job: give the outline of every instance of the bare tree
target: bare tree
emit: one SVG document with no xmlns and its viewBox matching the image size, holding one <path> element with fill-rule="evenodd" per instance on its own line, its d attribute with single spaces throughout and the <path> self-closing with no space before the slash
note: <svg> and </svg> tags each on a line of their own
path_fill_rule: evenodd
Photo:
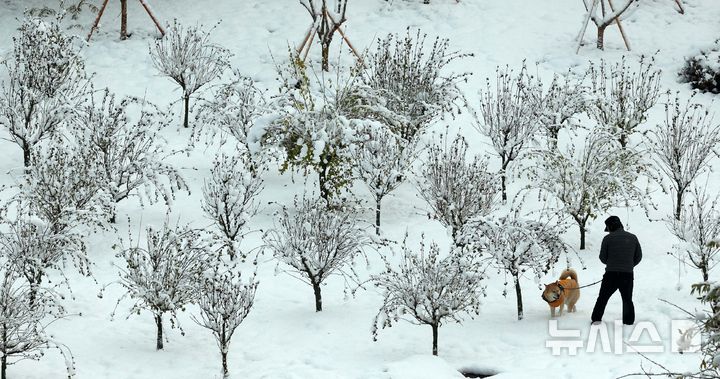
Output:
<svg viewBox="0 0 720 379">
<path fill-rule="evenodd" d="M 642 173 L 643 164 L 640 154 L 629 148 L 621 149 L 609 134 L 595 130 L 585 137 L 584 144 L 579 148 L 573 143 L 563 150 L 540 150 L 533 153 L 535 160 L 527 166 L 527 170 L 533 183 L 529 188 L 536 189 L 549 194 L 560 202 L 559 211 L 571 217 L 579 227 L 580 237 L 580 250 L 585 249 L 586 224 L 591 219 L 613 207 L 646 198 L 645 194 L 636 185 L 639 166 Z"/>
<path fill-rule="evenodd" d="M 403 139 L 395 134 L 384 125 L 371 122 L 369 123 L 361 124 L 357 132 L 359 141 L 352 149 L 352 154 L 355 164 L 355 171 L 358 177 L 363 181 L 370 191 L 376 203 L 375 222 L 376 234 L 380 235 L 381 215 L 381 203 L 384 198 L 404 182 L 410 169 L 417 156 L 417 148 L 415 143 Z"/>
<path fill-rule="evenodd" d="M 118 300 L 118 304 L 128 296 L 135 301 L 130 310 L 131 315 L 146 309 L 153 314 L 157 328 L 156 349 L 163 349 L 163 315 L 169 313 L 172 328 L 178 325 L 177 312 L 184 309 L 187 304 L 196 300 L 198 295 L 198 286 L 209 260 L 209 249 L 201 230 L 192 229 L 188 226 L 170 225 L 169 216 L 161 229 L 150 227 L 146 228 L 146 240 L 145 247 L 137 246 L 124 249 L 116 255 L 125 261 L 125 267 L 120 267 L 119 282 L 127 292 Z"/>
<path fill-rule="evenodd" d="M 199 318 L 192 316 L 193 320 L 199 325 L 211 331 L 220 349 L 224 378 L 230 378 L 227 361 L 231 339 L 236 329 L 249 313 L 253 305 L 258 283 L 253 275 L 246 283 L 242 279 L 241 273 L 223 269 L 218 265 L 213 268 L 212 274 L 207 276 L 201 284 L 198 302 L 201 312 Z"/>
<path fill-rule="evenodd" d="M 42 358 L 48 348 L 53 347 L 58 349 L 64 358 L 69 379 L 75 375 L 75 368 L 72 354 L 66 346 L 54 340 L 47 332 L 47 327 L 55 321 L 65 316 L 65 311 L 59 304 L 57 300 L 58 295 L 47 289 L 34 290 L 32 286 L 23 280 L 21 276 L 4 266 L 2 273 L 2 280 L 0 284 L 0 378 L 6 379 L 8 367 L 17 361 L 27 359 L 38 360 Z"/>
<path fill-rule="evenodd" d="M 13 220 L 3 220 L 3 224 L 8 231 L 0 234 L 0 255 L 5 257 L 10 268 L 14 272 L 22 276 L 30 287 L 29 300 L 31 307 L 37 303 L 36 296 L 44 279 L 48 277 L 50 270 L 56 270 L 64 276 L 63 271 L 68 262 L 72 263 L 82 275 L 90 275 L 90 264 L 86 251 L 85 245 L 80 235 L 69 230 L 54 231 L 52 225 L 37 218 L 19 216 Z M 66 277 L 64 281 L 68 285 Z"/>
<path fill-rule="evenodd" d="M 336 9 L 329 8 L 327 4 L 327 0 L 300 0 L 300 4 L 307 10 L 312 18 L 313 22 L 311 27 L 315 29 L 312 36 L 317 35 L 322 49 L 322 71 L 329 71 L 329 51 L 332 40 L 335 34 L 340 28 L 343 23 L 347 20 L 346 15 L 348 0 L 336 0 Z M 309 34 L 308 38 L 311 38 Z"/>
<path fill-rule="evenodd" d="M 445 133 L 439 143 L 430 146 L 428 150 L 428 158 L 422 169 L 421 177 L 417 184 L 420 196 L 426 201 L 430 208 L 428 216 L 441 222 L 445 227 L 450 229 L 453 240 L 456 245 L 461 245 L 458 234 L 467 222 L 472 218 L 489 214 L 498 203 L 497 195 L 499 191 L 499 184 L 496 179 L 496 175 L 488 172 L 488 158 L 476 156 L 472 161 L 467 156 L 468 145 L 465 139 L 459 135 L 450 143 L 448 133 Z"/>
<path fill-rule="evenodd" d="M 680 220 L 683 207 L 684 196 L 691 185 L 699 175 L 709 169 L 710 160 L 718 154 L 717 148 L 720 144 L 720 123 L 715 123 L 708 110 L 699 104 L 693 104 L 690 99 L 683 107 L 677 94 L 673 103 L 668 92 L 668 100 L 665 106 L 665 119 L 663 123 L 647 132 L 647 141 L 654 158 L 656 169 L 662 177 L 661 183 L 667 178 L 670 182 L 675 207 L 674 214 L 675 220 Z"/>
<path fill-rule="evenodd" d="M 55 233 L 74 230 L 82 225 L 97 226 L 101 227 L 107 224 L 108 210 L 112 209 L 113 199 L 105 188 L 104 174 L 95 162 L 94 153 L 87 146 L 58 136 L 41 148 L 32 153 L 34 165 L 26 176 L 26 182 L 21 185 L 21 191 L 13 198 L 27 209 L 26 213 L 36 215 L 47 222 Z"/>
<path fill-rule="evenodd" d="M 495 90 L 492 89 L 488 78 L 486 91 L 481 93 L 480 108 L 480 117 L 476 116 L 477 126 L 480 132 L 490 138 L 495 152 L 501 159 L 501 185 L 503 202 L 507 202 L 507 190 L 506 186 L 509 165 L 514 161 L 524 152 L 535 137 L 538 127 L 537 119 L 540 112 L 536 102 L 532 101 L 531 93 L 528 89 L 526 68 L 524 64 L 521 71 L 516 77 L 509 68 L 496 70 L 497 74 Z"/>
<path fill-rule="evenodd" d="M 25 168 L 30 167 L 33 149 L 42 141 L 50 138 L 72 117 L 74 109 L 78 106 L 87 91 L 89 81 L 85 74 L 83 61 L 73 43 L 73 38 L 63 33 L 58 23 L 54 21 L 45 21 L 34 18 L 26 18 L 20 28 L 20 34 L 14 38 L 12 58 L 1 62 L 7 70 L 8 81 L 2 83 L 0 94 L 0 124 L 6 128 L 9 135 L 7 139 L 22 148 Z"/>
<path fill-rule="evenodd" d="M 720 234 L 720 210 L 718 210 L 718 196 L 713 197 L 705 191 L 695 187 L 692 201 L 681 209 L 680 218 L 669 221 L 669 230 L 679 239 L 679 243 L 674 246 L 672 254 L 684 262 L 686 258 L 690 261 L 691 265 L 701 271 L 704 281 L 708 282 L 710 271 L 715 267 L 720 251 L 720 245 L 716 242 Z"/>
<path fill-rule="evenodd" d="M 173 24 L 168 26 L 167 33 L 150 48 L 150 53 L 153 63 L 160 73 L 174 81 L 181 88 L 184 107 L 183 127 L 189 127 L 189 119 L 190 97 L 203 87 L 214 79 L 219 78 L 229 66 L 228 60 L 230 55 L 229 51 L 209 41 L 210 32 L 203 30 L 199 27 L 184 27 L 174 20 Z"/>
<path fill-rule="evenodd" d="M 427 248 L 423 237 L 418 250 L 408 246 L 407 234 L 401 246 L 400 264 L 396 269 L 387 256 L 382 256 L 386 268 L 383 273 L 372 277 L 375 286 L 383 291 L 384 301 L 374 321 L 372 332 L 375 341 L 380 328 L 390 327 L 402 319 L 418 325 L 429 325 L 432 329 L 432 355 L 438 355 L 438 328 L 444 323 L 451 321 L 461 323 L 463 315 L 479 314 L 480 308 L 480 297 L 486 293 L 482 281 L 486 278 L 485 269 L 477 254 L 462 254 L 460 250 L 453 250 L 445 256 L 440 252 L 440 247 L 434 242 Z"/>
<path fill-rule="evenodd" d="M 210 179 L 205 181 L 203 188 L 203 195 L 202 208 L 207 216 L 212 219 L 215 225 L 214 235 L 221 241 L 222 248 L 226 249 L 232 259 L 238 255 L 245 260 L 246 255 L 236 246 L 244 236 L 243 232 L 250 218 L 256 214 L 258 209 L 257 197 L 263 189 L 263 182 L 258 172 L 252 171 L 250 160 L 246 155 L 238 155 L 230 157 L 221 154 L 216 159 L 212 170 Z"/>
<path fill-rule="evenodd" d="M 408 28 L 406 36 L 389 34 L 383 39 L 378 39 L 375 51 L 368 53 L 359 67 L 362 86 L 359 96 L 363 99 L 364 103 L 356 107 L 364 113 L 363 118 L 369 118 L 382 122 L 402 138 L 409 141 L 415 140 L 434 122 L 456 109 L 463 96 L 457 84 L 467 79 L 469 73 L 460 74 L 448 72 L 448 65 L 471 55 L 449 50 L 450 46 L 449 40 L 438 37 L 430 44 L 426 44 L 426 34 L 421 34 L 419 29 L 413 36 Z"/>
<path fill-rule="evenodd" d="M 591 82 L 589 93 L 590 98 L 587 104 L 587 112 L 598 124 L 613 133 L 623 147 L 627 147 L 629 137 L 635 133 L 638 125 L 642 124 L 646 119 L 648 110 L 654 106 L 659 98 L 660 90 L 659 83 L 661 71 L 654 68 L 654 60 L 641 57 L 637 71 L 632 71 L 623 57 L 621 61 L 611 66 L 602 60 L 598 67 L 591 63 L 587 73 Z"/>
<path fill-rule="evenodd" d="M 561 237 L 562 231 L 561 224 L 549 217 L 542 221 L 521 217 L 515 212 L 508 215 L 484 217 L 477 218 L 463 230 L 463 239 L 469 243 L 475 248 L 490 255 L 495 266 L 512 277 L 514 282 L 517 302 L 518 321 L 524 318 L 520 279 L 528 270 L 534 274 L 536 280 L 549 271 L 563 253 L 567 251 L 567 247 Z"/>
<path fill-rule="evenodd" d="M 264 98 L 264 94 L 256 85 L 252 79 L 244 76 L 238 71 L 234 71 L 232 81 L 219 85 L 212 96 L 200 103 L 197 119 L 202 128 L 198 131 L 202 131 L 212 139 L 219 135 L 221 144 L 226 143 L 229 136 L 238 144 L 256 161 L 262 161 L 262 158 L 255 157 L 260 153 L 260 133 L 253 129 L 262 127 L 256 124 L 267 120 L 270 106 Z M 252 166 L 260 166 L 261 162 L 256 162 Z M 201 133 L 197 131 L 195 138 L 200 137 Z"/>
<path fill-rule="evenodd" d="M 115 96 L 105 89 L 97 99 L 93 97 L 89 105 L 81 109 L 75 130 L 76 138 L 87 146 L 94 162 L 98 165 L 102 185 L 109 193 L 115 204 L 135 194 L 143 194 L 151 203 L 157 201 L 160 196 L 169 204 L 178 190 L 188 190 L 188 186 L 179 172 L 164 161 L 175 152 L 165 152 L 165 142 L 157 131 L 169 122 L 165 115 L 155 110 L 153 105 L 139 99 L 127 97 L 116 103 Z M 136 120 L 131 120 L 127 111 L 140 114 Z M 114 206 L 109 222 L 115 223 Z"/>
<path fill-rule="evenodd" d="M 284 207 L 276 219 L 275 227 L 264 234 L 265 247 L 271 250 L 279 263 L 289 266 L 287 272 L 313 287 L 315 298 L 315 308 L 317 312 L 322 311 L 321 287 L 329 277 L 334 275 L 341 276 L 349 287 L 349 280 L 359 284 L 360 280 L 353 266 L 357 258 L 364 255 L 364 250 L 374 243 L 365 229 L 355 220 L 351 210 L 328 208 L 321 201 L 306 199 L 296 202 L 296 210 L 294 214 Z"/>
<path fill-rule="evenodd" d="M 585 111 L 586 93 L 586 89 L 582 83 L 584 78 L 575 78 L 570 71 L 564 75 L 555 74 L 547 90 L 544 90 L 542 83 L 538 77 L 537 82 L 531 82 L 529 88 L 533 101 L 539 111 L 538 117 L 538 121 L 541 127 L 545 131 L 548 141 L 548 145 L 550 149 L 556 149 L 559 132 L 564 128 L 568 128 L 578 125 L 575 116 Z"/>
</svg>

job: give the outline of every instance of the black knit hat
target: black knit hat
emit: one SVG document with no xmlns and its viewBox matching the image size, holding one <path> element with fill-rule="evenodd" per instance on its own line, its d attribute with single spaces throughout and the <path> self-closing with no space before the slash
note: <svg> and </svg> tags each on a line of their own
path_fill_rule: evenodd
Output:
<svg viewBox="0 0 720 379">
<path fill-rule="evenodd" d="M 623 225 L 620 220 L 619 217 L 613 215 L 609 217 L 605 220 L 605 224 L 606 226 L 604 230 L 606 232 L 614 231 L 618 229 L 623 228 Z"/>
</svg>

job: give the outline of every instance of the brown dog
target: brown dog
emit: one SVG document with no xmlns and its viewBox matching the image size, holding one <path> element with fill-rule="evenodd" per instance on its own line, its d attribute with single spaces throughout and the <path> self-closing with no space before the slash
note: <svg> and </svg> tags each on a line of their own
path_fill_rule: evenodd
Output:
<svg viewBox="0 0 720 379">
<path fill-rule="evenodd" d="M 555 308 L 560 307 L 558 316 L 561 316 L 565 305 L 567 305 L 568 312 L 576 312 L 576 304 L 580 295 L 579 285 L 576 272 L 572 269 L 567 269 L 562 272 L 558 281 L 546 285 L 542 295 L 542 298 L 549 304 L 551 312 L 551 317 L 555 317 Z"/>
</svg>

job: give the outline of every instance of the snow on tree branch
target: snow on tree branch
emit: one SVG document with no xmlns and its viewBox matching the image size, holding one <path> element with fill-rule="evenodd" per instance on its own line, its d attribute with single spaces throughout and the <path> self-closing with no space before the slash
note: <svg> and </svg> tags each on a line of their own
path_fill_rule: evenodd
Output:
<svg viewBox="0 0 720 379">
<path fill-rule="evenodd" d="M 48 223 L 36 217 L 26 217 L 18 215 L 16 219 L 3 221 L 0 225 L 5 229 L 0 235 L 0 255 L 6 259 L 10 269 L 14 272 L 20 274 L 30 286 L 30 304 L 34 304 L 41 285 L 47 280 L 51 270 L 57 270 L 64 278 L 64 283 L 69 287 L 69 283 L 63 272 L 69 261 L 82 275 L 90 275 L 90 264 L 82 236 L 73 231 L 65 230 L 57 231 Z"/>
<path fill-rule="evenodd" d="M 269 110 L 269 106 L 264 98 L 264 94 L 250 78 L 244 76 L 236 70 L 232 81 L 219 85 L 211 98 L 200 103 L 197 119 L 202 131 L 212 139 L 219 135 L 222 145 L 227 141 L 228 136 L 233 138 L 248 153 L 253 157 L 260 152 L 258 148 L 261 141 L 256 136 L 263 133 L 254 133 L 253 128 L 259 127 L 258 122 L 261 117 L 266 116 Z M 195 137 L 199 137 L 199 131 Z M 262 157 L 256 160 L 261 161 Z M 259 166 L 260 162 L 254 165 Z"/>
<path fill-rule="evenodd" d="M 354 162 L 354 167 L 357 177 L 363 181 L 370 191 L 376 203 L 376 216 L 375 220 L 376 234 L 380 234 L 381 203 L 383 198 L 389 194 L 405 181 L 418 153 L 416 144 L 410 141 L 405 140 L 393 133 L 387 126 L 374 122 L 366 122 L 358 125 L 357 135 L 358 141 L 351 149 Z"/>
<path fill-rule="evenodd" d="M 710 272 L 718 263 L 717 259 L 720 253 L 720 245 L 716 242 L 720 234 L 720 209 L 718 209 L 718 197 L 708 193 L 707 189 L 694 188 L 692 202 L 683 206 L 679 218 L 668 221 L 668 229 L 680 240 L 672 249 L 671 254 L 681 261 L 685 262 L 687 258 L 692 266 L 701 271 L 704 282 L 708 281 Z"/>
<path fill-rule="evenodd" d="M 54 340 L 47 332 L 47 327 L 56 320 L 65 317 L 65 309 L 58 303 L 58 295 L 50 290 L 39 288 L 35 288 L 24 280 L 22 276 L 4 266 L 1 272 L 2 280 L 0 284 L 0 354 L 0 376 L 7 378 L 8 366 L 25 359 L 37 360 L 41 359 L 48 348 L 57 348 L 63 355 L 69 379 L 75 376 L 75 368 L 72 354 L 66 346 Z"/>
<path fill-rule="evenodd" d="M 34 148 L 42 141 L 50 138 L 71 119 L 75 109 L 80 103 L 87 92 L 89 83 L 84 70 L 84 63 L 74 43 L 74 39 L 64 34 L 57 22 L 45 21 L 34 18 L 26 18 L 20 28 L 20 34 L 13 38 L 13 53 L 9 59 L 2 62 L 8 72 L 8 81 L 2 83 L 0 94 L 0 124 L 6 128 L 9 134 L 8 139 L 22 148 L 25 168 L 30 166 Z"/>
<path fill-rule="evenodd" d="M 525 64 L 517 76 L 507 67 L 503 70 L 499 68 L 496 71 L 496 85 L 493 91 L 489 79 L 487 79 L 487 89 L 480 94 L 480 117 L 476 116 L 477 127 L 481 133 L 490 138 L 495 152 L 501 159 L 501 185 L 503 202 L 507 202 L 507 192 L 506 185 L 510 164 L 517 159 L 527 148 L 529 144 L 535 137 L 538 127 L 537 119 L 540 112 L 528 89 L 528 76 Z"/>
<path fill-rule="evenodd" d="M 543 84 L 538 76 L 536 82 L 530 81 L 528 87 L 531 98 L 538 110 L 538 121 L 541 127 L 545 132 L 549 148 L 554 150 L 557 146 L 557 140 L 560 130 L 576 126 L 575 116 L 585 111 L 586 90 L 583 84 L 584 78 L 575 78 L 569 70 L 565 75 L 555 74 L 547 90 L 543 90 Z"/>
<path fill-rule="evenodd" d="M 693 104 L 690 99 L 683 107 L 677 94 L 673 103 L 668 93 L 668 100 L 665 104 L 665 118 L 664 122 L 646 133 L 646 140 L 655 160 L 655 169 L 661 177 L 660 182 L 669 181 L 674 195 L 673 201 L 675 206 L 674 215 L 675 219 L 679 221 L 682 211 L 684 197 L 690 186 L 700 174 L 710 169 L 710 161 L 713 157 L 718 156 L 718 148 L 720 144 L 720 123 L 714 122 L 708 110 L 699 104 Z"/>
<path fill-rule="evenodd" d="M 135 194 L 144 195 L 152 203 L 162 197 L 166 203 L 170 204 L 176 192 L 183 189 L 188 190 L 186 182 L 177 170 L 164 161 L 174 152 L 166 153 L 165 148 L 166 141 L 159 135 L 159 130 L 168 123 L 166 116 L 160 112 L 155 110 L 153 105 L 139 99 L 128 97 L 116 101 L 115 96 L 106 89 L 99 96 L 91 98 L 91 103 L 81 109 L 76 128 L 74 130 L 77 140 L 86 145 L 98 167 L 100 184 L 109 192 L 115 204 Z M 136 120 L 132 120 L 128 113 L 140 113 Z M 110 221 L 115 222 L 114 205 Z"/>
<path fill-rule="evenodd" d="M 428 149 L 428 157 L 422 169 L 421 177 L 417 184 L 420 196 L 426 201 L 430 208 L 428 216 L 441 222 L 450 232 L 455 244 L 460 246 L 459 233 L 465 224 L 472 218 L 489 214 L 495 207 L 498 202 L 499 183 L 496 179 L 496 175 L 488 171 L 488 158 L 476 156 L 472 161 L 467 156 L 468 145 L 465 139 L 458 134 L 451 143 L 446 132 L 437 144 L 431 145 Z"/>
<path fill-rule="evenodd" d="M 228 60 L 230 56 L 229 51 L 218 45 L 211 43 L 209 39 L 210 31 L 205 31 L 196 26 L 184 27 L 175 19 L 172 24 L 167 26 L 167 30 L 163 38 L 155 42 L 150 51 L 152 62 L 161 74 L 171 79 L 181 88 L 184 105 L 184 112 L 183 127 L 189 127 L 189 105 L 190 97 L 207 84 L 213 80 L 220 77 L 229 66 Z"/>
<path fill-rule="evenodd" d="M 252 308 L 258 284 L 254 274 L 247 281 L 243 281 L 241 273 L 229 270 L 217 264 L 211 273 L 204 278 L 200 285 L 200 295 L 198 302 L 201 312 L 199 317 L 192 316 L 193 320 L 199 325 L 211 331 L 220 349 L 224 378 L 229 378 L 227 359 L 231 339 L 237 327 L 241 324 Z"/>
<path fill-rule="evenodd" d="M 198 286 L 210 261 L 210 250 L 204 234 L 201 230 L 193 229 L 188 226 L 171 225 L 168 216 L 161 228 L 147 227 L 144 246 L 139 245 L 123 249 L 116 255 L 125 262 L 125 267 L 119 267 L 119 283 L 127 292 L 118 300 L 118 304 L 128 296 L 134 301 L 129 314 L 140 313 L 143 309 L 153 313 L 157 329 L 156 349 L 163 349 L 163 316 L 169 312 L 172 327 L 178 325 L 177 312 L 184 309 L 187 304 L 196 301 L 198 294 Z"/>
<path fill-rule="evenodd" d="M 527 171 L 533 184 L 528 188 L 537 189 L 551 195 L 560 202 L 559 211 L 571 217 L 578 225 L 580 232 L 580 249 L 585 249 L 585 228 L 588 221 L 611 208 L 628 204 L 635 201 L 642 202 L 648 196 L 637 187 L 638 170 L 642 171 L 644 163 L 639 153 L 629 148 L 620 148 L 613 136 L 601 130 L 595 130 L 585 137 L 583 144 L 579 147 L 572 143 L 564 149 L 534 151 L 532 164 L 527 164 Z"/>
<path fill-rule="evenodd" d="M 356 219 L 353 210 L 336 207 L 328 208 L 322 201 L 305 198 L 295 203 L 297 209 L 291 213 L 286 207 L 277 215 L 274 228 L 266 232 L 263 238 L 266 248 L 270 249 L 278 262 L 288 267 L 287 272 L 313 287 L 316 311 L 322 311 L 321 287 L 329 277 L 335 275 L 340 276 L 345 280 L 346 288 L 350 286 L 350 280 L 359 285 L 361 281 L 354 266 L 358 257 L 365 257 L 365 249 L 376 243 Z"/>
<path fill-rule="evenodd" d="M 372 331 L 373 337 L 376 341 L 380 328 L 390 327 L 401 319 L 420 325 L 430 325 L 433 334 L 432 349 L 434 355 L 438 355 L 438 329 L 444 323 L 451 321 L 461 323 L 464 315 L 480 314 L 480 297 L 485 295 L 483 281 L 486 277 L 485 271 L 486 265 L 480 261 L 478 254 L 462 254 L 459 249 L 452 250 L 447 254 L 441 254 L 440 248 L 434 241 L 427 247 L 423 237 L 418 248 L 410 247 L 407 234 L 402 242 L 399 266 L 393 265 L 387 255 L 381 256 L 386 266 L 384 272 L 372 277 L 374 285 L 383 291 L 383 303 L 374 321 Z"/>
<path fill-rule="evenodd" d="M 311 169 L 317 173 L 320 195 L 330 206 L 352 180 L 352 170 L 350 148 L 356 141 L 355 124 L 360 121 L 351 119 L 355 102 L 356 75 L 352 72 L 348 73 L 339 65 L 334 65 L 337 69 L 333 74 L 313 73 L 295 53 L 291 52 L 290 61 L 287 66 L 279 66 L 277 70 L 281 84 L 281 93 L 275 98 L 278 116 L 268 127 L 263 138 L 267 145 L 277 147 L 281 163 L 281 173 L 291 168 L 302 170 L 306 173 Z"/>
<path fill-rule="evenodd" d="M 480 217 L 475 219 L 465 227 L 461 238 L 479 251 L 489 254 L 493 263 L 499 270 L 513 276 L 516 293 L 518 320 L 523 319 L 523 306 L 520 279 L 526 272 L 530 271 L 537 281 L 552 268 L 562 254 L 567 252 L 567 246 L 562 240 L 561 235 L 563 231 L 561 225 L 551 218 L 541 221 L 521 217 L 514 212 L 508 215 Z"/>
<path fill-rule="evenodd" d="M 648 110 L 656 104 L 660 93 L 659 81 L 660 77 L 660 70 L 654 68 L 654 58 L 641 57 L 636 71 L 632 71 L 623 56 L 622 61 L 611 66 L 602 59 L 598 67 L 591 63 L 587 73 L 591 83 L 587 105 L 587 112 L 598 124 L 614 134 L 623 148 L 628 145 L 630 137 L 635 133 L 638 126 L 646 120 Z"/>
<path fill-rule="evenodd" d="M 238 254 L 243 260 L 248 256 L 239 249 L 239 244 L 244 236 L 243 232 L 246 228 L 250 218 L 257 213 L 258 207 L 257 197 L 263 189 L 263 180 L 259 177 L 260 172 L 254 171 L 249 157 L 243 154 L 230 157 L 221 154 L 217 157 L 213 166 L 210 179 L 205 181 L 203 191 L 202 209 L 209 218 L 213 220 L 215 225 L 214 234 L 233 260 Z"/>
<path fill-rule="evenodd" d="M 37 216 L 49 223 L 55 233 L 74 230 L 82 225 L 101 227 L 107 224 L 108 212 L 112 207 L 113 201 L 110 193 L 106 190 L 103 173 L 95 162 L 92 151 L 86 146 L 64 138 L 56 137 L 42 148 L 33 152 L 33 165 L 26 176 L 26 182 L 21 185 L 21 192 L 15 196 L 15 201 L 27 209 L 27 213 Z"/>
<path fill-rule="evenodd" d="M 378 39 L 375 51 L 368 53 L 360 67 L 360 74 L 366 97 L 364 109 L 369 118 L 382 122 L 402 138 L 411 141 L 420 136 L 431 124 L 458 107 L 458 102 L 464 99 L 457 85 L 460 81 L 465 81 L 470 74 L 447 72 L 447 66 L 470 55 L 448 50 L 450 46 L 449 40 L 437 36 L 431 45 L 426 45 L 426 34 L 421 34 L 420 29 L 412 36 L 409 27 L 404 37 L 390 34 L 383 39 Z"/>
</svg>

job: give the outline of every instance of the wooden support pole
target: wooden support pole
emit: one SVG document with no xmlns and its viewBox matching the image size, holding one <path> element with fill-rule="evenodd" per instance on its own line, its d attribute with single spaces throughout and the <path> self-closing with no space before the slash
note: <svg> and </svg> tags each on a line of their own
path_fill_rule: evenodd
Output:
<svg viewBox="0 0 720 379">
<path fill-rule="evenodd" d="M 315 22 L 313 22 L 313 23 L 307 31 L 303 40 L 299 47 L 297 49 L 297 53 L 300 54 L 305 48 L 306 44 L 310 38 L 313 33 L 314 35 L 315 29 Z"/>
<path fill-rule="evenodd" d="M 109 1 L 110 0 L 104 0 L 104 1 L 93 24 L 89 33 L 87 37 L 87 42 L 89 42 L 94 32 L 98 27 L 101 18 L 104 12 Z"/>
<path fill-rule="evenodd" d="M 678 12 L 681 14 L 684 14 L 685 12 L 684 8 L 680 0 L 675 0 L 675 1 L 679 8 Z"/>
<path fill-rule="evenodd" d="M 618 27 L 623 40 L 628 51 L 632 50 L 631 49 L 627 38 L 624 32 L 624 30 L 620 22 L 619 16 L 615 18 L 615 21 Z M 612 0 L 607 0 L 610 7 L 611 11 L 615 12 L 612 2 Z"/>
<path fill-rule="evenodd" d="M 578 44 L 576 51 L 576 54 L 578 54 L 581 47 L 584 36 L 590 20 L 592 16 L 595 12 L 598 4 L 598 0 L 593 0 L 592 4 L 589 9 L 585 19 L 581 30 L 577 38 Z"/>
<path fill-rule="evenodd" d="M 316 29 L 313 29 L 312 34 L 311 32 L 310 38 L 307 45 L 302 47 L 306 49 L 301 59 L 302 59 L 303 63 L 306 59 L 312 46 L 312 41 L 313 43 L 314 38 L 317 33 Z"/>
<path fill-rule="evenodd" d="M 150 17 L 160 32 L 163 37 L 165 34 L 165 32 L 161 25 L 153 13 L 151 9 L 147 3 L 146 4 L 146 0 L 139 0 L 139 1 Z"/>
<path fill-rule="evenodd" d="M 356 50 L 352 44 L 343 31 L 341 27 L 336 28 L 342 37 L 346 42 L 357 59 L 362 63 L 362 59 L 360 55 Z M 333 24 L 337 24 L 332 16 L 333 15 L 327 14 L 327 16 Z"/>
</svg>

